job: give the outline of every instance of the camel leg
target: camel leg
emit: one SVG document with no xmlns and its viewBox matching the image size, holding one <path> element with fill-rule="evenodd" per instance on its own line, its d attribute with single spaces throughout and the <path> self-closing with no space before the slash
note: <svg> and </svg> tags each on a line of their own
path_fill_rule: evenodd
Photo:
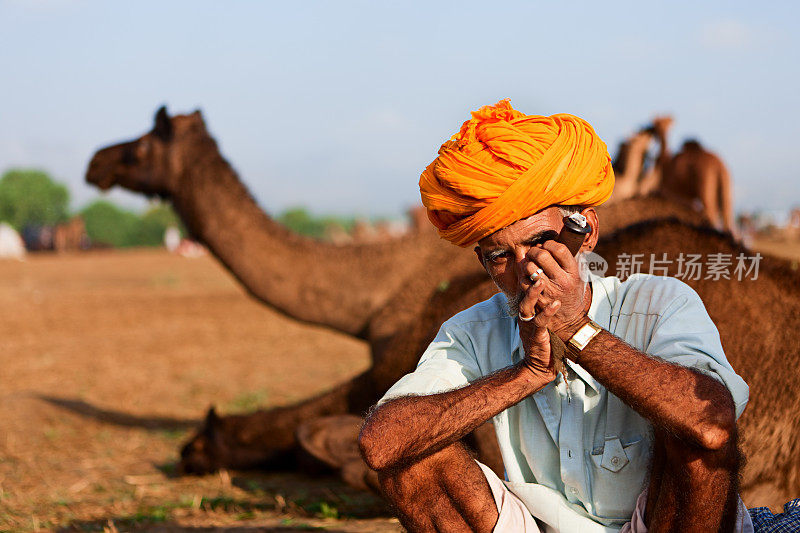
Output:
<svg viewBox="0 0 800 533">
<path fill-rule="evenodd" d="M 698 188 L 700 192 L 700 198 L 703 204 L 706 216 L 714 227 L 720 228 L 720 220 L 721 216 L 719 200 L 719 184 L 717 178 L 716 173 L 713 169 L 707 168 L 702 171 L 699 177 L 700 183 Z"/>
<path fill-rule="evenodd" d="M 730 176 L 726 168 L 722 166 L 718 174 L 719 186 L 718 184 L 719 202 L 721 209 L 721 213 L 723 220 L 724 229 L 738 238 L 734 220 L 732 189 Z"/>
<path fill-rule="evenodd" d="M 491 532 L 499 517 L 496 503 L 487 480 L 479 466 L 459 442 L 412 464 L 387 471 L 379 472 L 380 483 L 385 495 L 394 506 L 402 523 L 410 532 Z"/>
<path fill-rule="evenodd" d="M 337 385 L 331 390 L 297 404 L 272 409 L 263 413 L 272 423 L 260 428 L 269 439 L 273 431 L 280 431 L 285 437 L 288 447 L 294 447 L 297 443 L 295 434 L 301 423 L 321 417 L 349 413 L 356 413 L 363 414 L 369 407 L 374 396 L 370 373 L 366 371 L 343 383 Z"/>
<path fill-rule="evenodd" d="M 638 185 L 639 177 L 643 167 L 644 157 L 648 147 L 650 140 L 649 134 L 640 133 L 635 135 L 627 142 L 627 146 L 623 155 L 624 169 L 621 175 L 617 175 L 614 192 L 614 201 L 620 201 L 635 196 L 639 194 Z"/>
<path fill-rule="evenodd" d="M 655 192 L 660 187 L 661 181 L 661 169 L 655 165 L 647 171 L 642 178 L 639 185 L 639 196 L 647 196 Z"/>
<path fill-rule="evenodd" d="M 662 431 L 657 431 L 645 515 L 645 521 L 651 533 L 673 531 L 690 532 L 733 531 L 738 509 L 738 471 L 741 458 L 735 441 L 722 449 L 714 451 L 700 450 L 684 443 Z"/>
</svg>

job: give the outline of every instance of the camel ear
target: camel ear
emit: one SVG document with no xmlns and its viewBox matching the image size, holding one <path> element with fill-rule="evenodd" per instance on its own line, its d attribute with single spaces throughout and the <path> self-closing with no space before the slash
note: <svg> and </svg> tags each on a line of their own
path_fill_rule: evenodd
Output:
<svg viewBox="0 0 800 533">
<path fill-rule="evenodd" d="M 220 422 L 220 418 L 216 411 L 214 406 L 211 406 L 208 411 L 205 420 L 204 427 L 209 428 L 217 426 Z"/>
<path fill-rule="evenodd" d="M 201 111 L 198 109 L 193 112 L 189 115 L 194 121 L 204 125 L 204 118 Z"/>
<path fill-rule="evenodd" d="M 171 121 L 169 117 L 165 106 L 161 106 L 158 110 L 155 116 L 155 122 L 153 132 L 155 135 L 165 141 L 169 141 L 172 136 L 173 130 Z"/>
</svg>

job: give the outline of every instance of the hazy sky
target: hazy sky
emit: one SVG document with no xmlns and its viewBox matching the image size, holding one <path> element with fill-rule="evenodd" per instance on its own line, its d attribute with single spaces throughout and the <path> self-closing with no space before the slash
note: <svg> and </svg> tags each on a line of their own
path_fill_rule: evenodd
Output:
<svg viewBox="0 0 800 533">
<path fill-rule="evenodd" d="M 40 166 L 71 186 L 74 207 L 80 207 L 98 194 L 82 180 L 88 160 L 98 147 L 139 135 L 151 127 L 154 110 L 164 102 L 174 114 L 200 108 L 224 153 L 264 207 L 272 213 L 300 203 L 319 213 L 398 214 L 419 201 L 417 183 L 420 172 L 435 156 L 439 145 L 459 128 L 471 110 L 509 96 L 520 111 L 537 114 L 574 113 L 590 121 L 614 154 L 618 141 L 657 114 L 669 111 L 676 117 L 672 143 L 694 135 L 725 158 L 735 179 L 736 207 L 785 209 L 800 202 L 798 159 L 800 135 L 800 35 L 796 30 L 800 8 L 796 2 L 455 2 L 305 2 L 0 0 L 0 171 L 13 166 Z M 136 196 L 116 192 L 112 196 L 131 206 L 144 205 Z"/>
</svg>

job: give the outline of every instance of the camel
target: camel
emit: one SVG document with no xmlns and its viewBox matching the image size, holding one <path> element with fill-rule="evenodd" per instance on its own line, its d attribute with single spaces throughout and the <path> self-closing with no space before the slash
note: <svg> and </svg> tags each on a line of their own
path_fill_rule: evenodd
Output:
<svg viewBox="0 0 800 533">
<path fill-rule="evenodd" d="M 264 214 L 218 149 L 199 112 L 170 118 L 163 107 L 156 114 L 154 128 L 139 139 L 104 148 L 93 156 L 85 179 L 104 190 L 116 184 L 136 192 L 169 199 L 192 237 L 203 243 L 242 284 L 252 296 L 295 319 L 324 326 L 369 341 L 375 372 L 368 371 L 321 399 L 269 412 L 265 435 L 273 434 L 275 446 L 270 448 L 278 459 L 297 445 L 295 433 L 302 421 L 351 409 L 364 411 L 379 392 L 390 386 L 394 375 L 381 376 L 382 360 L 396 356 L 387 352 L 392 337 L 399 331 L 413 329 L 416 318 L 423 313 L 431 292 L 445 290 L 458 276 L 475 277 L 483 274 L 471 251 L 457 249 L 437 237 L 433 229 L 419 230 L 419 213 L 416 209 L 414 231 L 390 242 L 338 245 L 296 236 Z M 224 456 L 210 463 L 185 461 L 186 471 L 205 471 L 226 465 Z M 238 428 L 238 418 L 209 415 L 206 426 L 221 420 L 227 427 Z M 244 441 L 257 442 L 259 437 L 247 434 Z M 415 345 L 410 353 L 420 353 Z"/>
<path fill-rule="evenodd" d="M 751 258 L 753 254 L 719 231 L 671 218 L 639 223 L 602 238 L 596 252 L 608 259 L 610 276 L 624 268 L 621 254 L 643 254 L 646 266 L 652 252 L 661 260 L 666 253 L 669 273 L 676 276 L 680 254 L 699 254 L 706 260 L 714 254 L 730 254 L 729 279 L 685 279 L 700 295 L 719 330 L 729 361 L 751 387 L 750 403 L 739 423 L 741 444 L 748 461 L 742 473 L 742 496 L 749 506 L 766 505 L 774 507 L 800 494 L 800 420 L 796 417 L 800 404 L 797 364 L 800 341 L 800 277 L 787 261 L 763 256 L 755 280 L 753 271 L 739 279 L 734 271 L 739 253 Z M 298 409 L 292 407 L 220 418 L 212 409 L 203 428 L 182 450 L 182 464 L 188 471 L 207 472 L 219 467 L 250 468 L 287 460 L 290 451 L 289 432 L 276 426 L 280 411 Z M 341 414 L 361 415 L 386 389 L 367 391 L 360 376 L 301 405 L 300 439 L 307 451 L 329 464 L 341 468 L 343 477 L 353 486 L 376 488 L 374 476 L 363 463 L 352 459 L 356 446 L 357 424 Z M 440 323 L 454 313 L 492 295 L 497 289 L 482 276 L 458 278 L 445 291 L 432 293 L 424 314 L 406 330 L 392 336 L 384 358 L 370 369 L 372 380 L 386 387 L 414 368 L 418 355 L 432 339 Z M 496 468 L 500 462 L 487 428 L 472 441 L 480 456 Z M 761 320 L 765 309 L 780 310 Z M 287 440 L 276 442 L 276 435 L 283 435 Z"/>
<path fill-rule="evenodd" d="M 105 190 L 115 185 L 150 196 L 168 197 L 193 238 L 203 243 L 254 297 L 296 319 L 329 327 L 365 340 L 388 333 L 372 321 L 398 291 L 409 292 L 410 280 L 425 279 L 418 295 L 408 298 L 416 304 L 406 312 L 406 316 L 415 316 L 431 289 L 439 286 L 458 273 L 482 273 L 469 251 L 461 250 L 438 238 L 422 208 L 412 210 L 412 230 L 405 236 L 387 242 L 337 245 L 301 237 L 290 232 L 263 212 L 218 149 L 199 112 L 171 117 L 163 107 L 156 114 L 153 129 L 138 139 L 101 149 L 91 160 L 86 177 L 87 181 Z M 700 217 L 689 208 L 661 199 L 639 199 L 631 202 L 602 208 L 604 231 L 610 231 L 646 217 L 674 215 L 691 222 L 700 222 Z"/>
<path fill-rule="evenodd" d="M 644 166 L 645 158 L 649 144 L 652 139 L 652 135 L 647 129 L 643 129 L 630 137 L 620 144 L 616 156 L 613 161 L 613 165 L 615 176 L 615 183 L 613 192 L 609 202 L 617 202 L 634 197 L 640 196 L 640 179 Z"/>
<path fill-rule="evenodd" d="M 699 227 L 676 221 L 637 224 L 607 238 L 597 252 L 609 260 L 609 272 L 615 272 L 619 266 L 609 258 L 630 254 L 667 253 L 674 263 L 670 265 L 670 276 L 677 273 L 676 259 L 681 254 L 700 254 L 708 260 L 714 254 L 731 254 L 731 279 L 684 279 L 701 297 L 720 334 L 726 354 L 733 367 L 750 386 L 750 402 L 739 423 L 740 442 L 748 461 L 742 473 L 742 496 L 749 506 L 762 505 L 777 507 L 800 494 L 800 420 L 796 415 L 800 406 L 800 387 L 795 363 L 800 345 L 800 275 L 789 261 L 766 256 L 760 260 L 758 278 L 739 281 L 733 274 L 739 253 L 751 257 L 755 255 L 731 237 L 706 226 Z"/>
<path fill-rule="evenodd" d="M 663 162 L 668 156 L 667 152 L 668 146 L 665 140 L 666 132 L 673 123 L 672 117 L 667 115 L 655 117 L 650 125 L 643 127 L 620 144 L 612 164 L 614 169 L 616 181 L 613 194 L 607 203 L 613 203 L 636 197 L 644 197 L 656 194 L 661 183 L 661 178 Z M 656 164 L 645 166 L 648 155 L 649 144 L 656 138 L 662 140 L 659 146 L 659 152 L 655 157 Z"/>
<path fill-rule="evenodd" d="M 654 192 L 689 206 L 702 213 L 716 227 L 737 236 L 733 210 L 732 189 L 731 177 L 725 165 L 719 156 L 707 150 L 695 139 L 686 140 L 677 154 L 671 155 L 666 136 L 672 124 L 672 118 L 662 117 L 654 121 L 653 130 L 660 145 L 660 149 L 649 188 Z"/>
<path fill-rule="evenodd" d="M 368 332 L 372 318 L 394 294 L 408 286 L 409 279 L 427 271 L 435 285 L 446 279 L 451 266 L 440 261 L 446 257 L 450 262 L 470 259 L 470 253 L 455 254 L 432 232 L 420 232 L 385 243 L 368 243 L 350 246 L 339 246 L 297 236 L 270 218 L 260 209 L 234 171 L 220 153 L 199 112 L 170 118 L 162 107 L 157 113 L 153 130 L 139 139 L 100 150 L 91 160 L 86 179 L 103 190 L 115 185 L 150 196 L 169 198 L 193 238 L 205 244 L 254 297 L 299 320 L 322 325 L 364 339 L 375 333 Z"/>
<path fill-rule="evenodd" d="M 134 191 L 170 198 L 189 231 L 212 251 L 253 296 L 295 318 L 324 325 L 367 340 L 372 350 L 373 367 L 329 392 L 296 405 L 245 415 L 222 417 L 210 410 L 203 428 L 183 449 L 181 465 L 186 472 L 206 472 L 222 467 L 246 468 L 283 462 L 298 449 L 297 432 L 303 423 L 327 416 L 348 413 L 362 414 L 397 378 L 414 367 L 416 360 L 443 320 L 494 291 L 473 255 L 438 239 L 433 232 L 417 232 L 388 244 L 341 246 L 328 245 L 295 236 L 266 216 L 248 193 L 207 132 L 199 112 L 170 118 L 163 108 L 157 112 L 154 129 L 137 140 L 101 149 L 91 161 L 86 180 L 105 189 L 117 184 Z M 665 199 L 637 198 L 599 209 L 604 233 L 648 217 L 677 213 L 682 220 L 702 225 L 704 217 Z M 502 468 L 492 457 L 492 428 L 485 427 L 471 438 L 492 468 Z M 760 473 L 758 478 L 794 487 L 777 474 Z M 694 244 L 692 230 L 672 228 L 689 243 Z M 734 341 L 739 341 L 735 331 L 727 333 Z M 648 251 L 646 238 L 640 246 Z"/>
<path fill-rule="evenodd" d="M 609 260 L 609 275 L 623 268 L 618 260 L 624 254 L 642 254 L 647 262 L 651 253 L 671 259 L 668 272 L 675 276 L 679 254 L 698 254 L 707 259 L 713 254 L 730 254 L 729 279 L 684 279 L 699 293 L 719 330 L 729 361 L 750 386 L 750 402 L 739 423 L 740 441 L 748 461 L 742 473 L 742 497 L 748 505 L 777 506 L 800 494 L 800 420 L 796 415 L 800 407 L 798 363 L 800 300 L 800 278 L 789 262 L 769 257 L 761 258 L 756 280 L 752 272 L 739 281 L 734 271 L 738 254 L 753 257 L 752 253 L 733 241 L 730 236 L 704 226 L 695 226 L 673 218 L 639 223 L 602 238 L 596 252 Z M 425 311 L 407 330 L 398 332 L 390 339 L 383 359 L 369 370 L 372 381 L 383 385 L 368 392 L 361 376 L 301 405 L 302 418 L 320 426 L 320 418 L 345 413 L 361 415 L 389 385 L 414 368 L 418 355 L 433 337 L 440 323 L 456 312 L 490 296 L 497 290 L 485 277 L 466 277 L 455 280 L 447 290 L 432 293 Z M 289 431 L 275 431 L 280 409 L 219 418 L 212 410 L 203 428 L 183 449 L 182 463 L 187 470 L 206 472 L 222 466 L 245 468 L 269 465 L 270 461 L 287 459 L 275 453 L 275 448 L 288 452 L 289 441 L 276 442 L 275 435 L 289 436 Z M 374 487 L 374 480 L 364 464 L 360 470 L 349 460 L 343 475 L 352 485 Z M 488 431 L 473 441 L 483 460 L 493 457 L 491 435 Z M 343 440 L 340 433 L 327 437 L 302 424 L 306 440 Z M 343 430 L 350 440 L 350 448 L 335 444 L 339 449 L 356 450 L 356 432 L 352 428 Z M 304 446 L 323 460 L 325 444 L 313 443 Z M 336 465 L 346 453 L 325 462 Z M 762 318 L 767 309 L 770 317 Z"/>
</svg>

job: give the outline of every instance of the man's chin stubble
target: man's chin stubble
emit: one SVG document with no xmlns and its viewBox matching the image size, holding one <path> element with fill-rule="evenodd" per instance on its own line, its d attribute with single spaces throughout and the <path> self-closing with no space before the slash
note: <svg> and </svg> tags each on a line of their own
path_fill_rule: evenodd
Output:
<svg viewBox="0 0 800 533">
<path fill-rule="evenodd" d="M 509 316 L 516 317 L 519 315 L 519 307 L 522 300 L 524 296 L 524 292 L 521 291 L 513 295 L 509 295 L 508 293 L 504 293 L 507 299 L 507 309 Z"/>
</svg>

